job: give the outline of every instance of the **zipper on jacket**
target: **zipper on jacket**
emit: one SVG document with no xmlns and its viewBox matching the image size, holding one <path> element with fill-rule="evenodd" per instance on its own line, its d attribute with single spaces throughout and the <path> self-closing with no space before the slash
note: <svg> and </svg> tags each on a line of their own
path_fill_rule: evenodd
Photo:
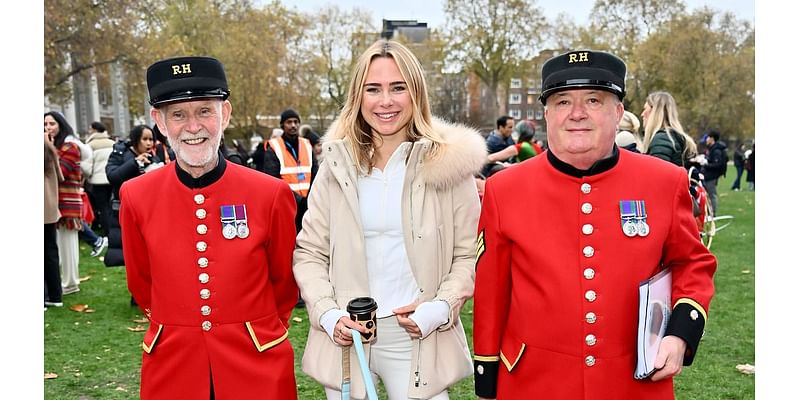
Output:
<svg viewBox="0 0 800 400">
<path fill-rule="evenodd" d="M 417 362 L 414 381 L 414 386 L 419 388 L 420 384 L 420 373 L 421 353 L 421 349 L 419 349 L 421 342 L 421 338 L 417 343 L 418 348 L 417 355 Z"/>
</svg>

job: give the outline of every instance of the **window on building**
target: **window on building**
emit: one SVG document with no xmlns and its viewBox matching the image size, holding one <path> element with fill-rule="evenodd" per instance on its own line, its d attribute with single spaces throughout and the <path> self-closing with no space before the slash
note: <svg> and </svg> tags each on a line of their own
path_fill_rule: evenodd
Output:
<svg viewBox="0 0 800 400">
<path fill-rule="evenodd" d="M 521 118 L 521 111 L 518 109 L 510 109 L 509 111 L 509 115 L 516 120 L 522 119 Z"/>
<path fill-rule="evenodd" d="M 509 104 L 521 104 L 522 98 L 521 94 L 517 93 L 514 93 L 509 95 Z"/>
<path fill-rule="evenodd" d="M 536 100 L 537 96 L 536 96 L 533 94 L 528 94 L 527 97 L 527 103 L 525 104 L 534 104 Z"/>
<path fill-rule="evenodd" d="M 541 120 L 543 117 L 543 111 L 541 110 L 536 110 L 535 115 L 535 119 L 537 120 Z"/>
<path fill-rule="evenodd" d="M 522 86 L 522 80 L 518 78 L 512 78 L 510 82 L 510 88 L 521 88 Z"/>
<path fill-rule="evenodd" d="M 526 118 L 529 120 L 533 120 L 534 118 L 534 110 L 532 109 L 528 109 Z"/>
</svg>

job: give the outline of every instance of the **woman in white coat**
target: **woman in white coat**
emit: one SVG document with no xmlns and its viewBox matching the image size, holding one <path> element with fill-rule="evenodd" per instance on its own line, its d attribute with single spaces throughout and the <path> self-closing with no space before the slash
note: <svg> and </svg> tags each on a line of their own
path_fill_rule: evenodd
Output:
<svg viewBox="0 0 800 400">
<path fill-rule="evenodd" d="M 349 329 L 354 328 L 366 333 L 366 329 L 349 318 L 345 305 L 353 298 L 369 296 L 377 300 L 377 340 L 366 348 L 372 375 L 381 379 L 390 399 L 448 399 L 447 388 L 472 373 L 470 354 L 459 315 L 463 303 L 473 295 L 477 223 L 480 205 L 473 175 L 480 170 L 486 158 L 485 142 L 476 130 L 439 121 L 431 116 L 423 71 L 417 58 L 406 47 L 394 41 L 379 40 L 362 54 L 353 72 L 347 102 L 336 122 L 328 129 L 323 146 L 324 160 L 309 196 L 309 208 L 304 217 L 294 256 L 294 274 L 309 313 L 311 327 L 303 358 L 303 371 L 324 385 L 328 399 L 341 399 L 342 352 L 350 352 L 351 397 L 363 399 L 366 394 Z"/>
</svg>

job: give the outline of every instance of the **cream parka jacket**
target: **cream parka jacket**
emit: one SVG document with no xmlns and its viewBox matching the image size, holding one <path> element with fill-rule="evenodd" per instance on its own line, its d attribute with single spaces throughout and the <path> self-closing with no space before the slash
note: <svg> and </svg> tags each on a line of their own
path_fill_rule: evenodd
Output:
<svg viewBox="0 0 800 400">
<path fill-rule="evenodd" d="M 470 128 L 433 119 L 433 127 L 445 140 L 444 152 L 436 160 L 425 157 L 432 143 L 425 139 L 414 142 L 408 157 L 401 204 L 405 246 L 413 274 L 420 289 L 418 301 L 445 300 L 450 306 L 450 320 L 423 339 L 414 339 L 409 385 L 409 398 L 428 399 L 472 373 L 471 356 L 459 315 L 463 303 L 473 295 L 476 257 L 476 236 L 480 204 L 473 176 L 484 165 L 487 155 L 485 142 L 478 132 Z M 328 133 L 323 145 L 324 159 L 309 195 L 308 210 L 305 214 L 294 254 L 293 271 L 308 311 L 311 325 L 302 363 L 303 371 L 325 386 L 341 390 L 342 374 L 342 350 L 350 351 L 351 396 L 365 399 L 366 392 L 353 346 L 344 348 L 333 342 L 320 324 L 320 318 L 326 311 L 336 308 L 344 310 L 350 299 L 369 295 L 365 247 L 357 193 L 357 169 L 344 139 Z"/>
</svg>

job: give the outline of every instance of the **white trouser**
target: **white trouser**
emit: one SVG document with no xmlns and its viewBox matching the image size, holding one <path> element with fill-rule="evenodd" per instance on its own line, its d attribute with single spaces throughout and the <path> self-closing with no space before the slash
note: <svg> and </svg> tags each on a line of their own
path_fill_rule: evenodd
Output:
<svg viewBox="0 0 800 400">
<path fill-rule="evenodd" d="M 78 287 L 79 281 L 79 270 L 78 266 L 79 260 L 79 248 L 78 231 L 64 228 L 65 227 L 58 227 L 57 232 L 57 239 L 60 267 L 62 288 Z"/>
<path fill-rule="evenodd" d="M 369 366 L 373 380 L 377 384 L 378 376 L 382 382 L 390 400 L 408 399 L 408 388 L 410 380 L 412 348 L 412 340 L 408 333 L 398 324 L 396 317 L 388 317 L 377 320 L 377 339 L 370 347 Z M 325 387 L 325 391 L 328 400 L 341 400 L 342 396 L 340 391 Z M 448 394 L 446 390 L 429 399 L 431 400 L 449 400 Z"/>
</svg>

